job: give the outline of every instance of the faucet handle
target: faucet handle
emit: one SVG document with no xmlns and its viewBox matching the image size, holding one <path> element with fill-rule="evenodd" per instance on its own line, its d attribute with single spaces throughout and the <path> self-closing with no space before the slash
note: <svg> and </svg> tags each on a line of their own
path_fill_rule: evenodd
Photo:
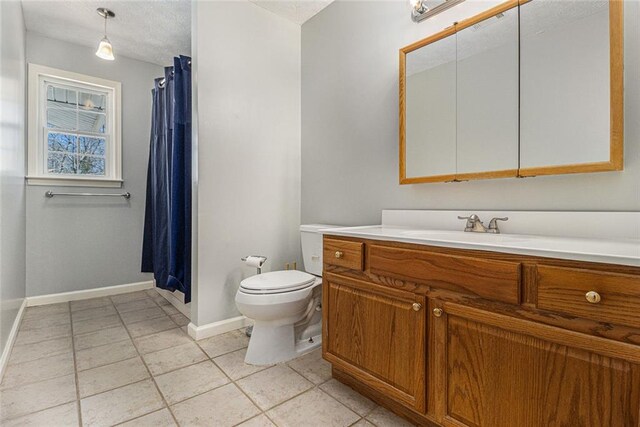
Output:
<svg viewBox="0 0 640 427">
<path fill-rule="evenodd" d="M 489 230 L 495 230 L 495 233 L 499 233 L 498 221 L 506 221 L 510 218 L 506 217 L 494 217 L 496 218 L 492 218 L 489 224 Z"/>
<path fill-rule="evenodd" d="M 482 222 L 479 217 L 475 214 L 471 214 L 470 216 L 458 216 L 458 219 L 467 221 L 465 227 L 465 231 L 473 231 L 473 230 L 478 224 L 482 226 Z"/>
</svg>

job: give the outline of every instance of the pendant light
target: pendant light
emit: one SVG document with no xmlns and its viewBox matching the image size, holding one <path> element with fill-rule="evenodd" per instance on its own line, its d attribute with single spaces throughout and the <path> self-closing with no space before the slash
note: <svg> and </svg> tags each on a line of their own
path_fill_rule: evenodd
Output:
<svg viewBox="0 0 640 427">
<path fill-rule="evenodd" d="M 107 36 L 106 25 L 107 27 L 107 19 L 115 17 L 115 13 L 110 10 L 106 8 L 98 8 L 97 13 L 104 18 L 104 36 L 100 42 L 97 50 L 95 54 L 100 58 L 111 61 L 115 59 L 112 46 Z"/>
</svg>

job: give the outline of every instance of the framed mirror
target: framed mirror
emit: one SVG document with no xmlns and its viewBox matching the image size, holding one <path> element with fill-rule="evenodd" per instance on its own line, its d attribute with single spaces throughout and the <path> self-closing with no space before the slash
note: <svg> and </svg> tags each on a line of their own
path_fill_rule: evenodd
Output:
<svg viewBox="0 0 640 427">
<path fill-rule="evenodd" d="M 623 2 L 618 0 L 565 0 L 561 1 L 533 0 L 520 5 L 521 79 L 520 112 L 520 176 L 622 170 L 623 163 Z"/>
<path fill-rule="evenodd" d="M 399 175 L 402 184 L 623 170 L 623 0 L 511 0 L 400 50 Z"/>
<path fill-rule="evenodd" d="M 456 36 L 454 31 L 447 31 L 436 41 L 419 47 L 406 53 L 405 80 L 406 87 L 404 124 L 405 142 L 404 147 L 405 153 L 402 173 L 406 182 L 428 182 L 454 180 L 456 172 L 456 54 Z"/>
</svg>

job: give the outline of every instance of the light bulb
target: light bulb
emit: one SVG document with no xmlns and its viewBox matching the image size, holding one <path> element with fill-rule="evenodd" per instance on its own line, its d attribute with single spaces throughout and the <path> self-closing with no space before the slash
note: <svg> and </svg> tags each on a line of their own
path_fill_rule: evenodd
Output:
<svg viewBox="0 0 640 427">
<path fill-rule="evenodd" d="M 416 10 L 420 9 L 422 6 L 422 0 L 409 0 L 409 2 L 412 8 Z"/>
</svg>

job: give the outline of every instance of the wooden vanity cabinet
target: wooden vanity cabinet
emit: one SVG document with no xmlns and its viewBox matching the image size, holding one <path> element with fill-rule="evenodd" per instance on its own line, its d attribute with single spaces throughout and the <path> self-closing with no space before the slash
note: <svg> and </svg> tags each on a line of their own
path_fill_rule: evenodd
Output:
<svg viewBox="0 0 640 427">
<path fill-rule="evenodd" d="M 438 303 L 443 314 L 434 321 L 433 329 L 444 345 L 434 347 L 429 356 L 434 358 L 431 375 L 440 394 L 435 401 L 435 417 L 444 426 L 490 426 L 494 427 L 531 426 L 638 426 L 640 409 L 640 356 L 626 361 L 607 340 L 575 333 L 525 320 L 514 319 L 458 304 Z"/>
<path fill-rule="evenodd" d="M 425 339 L 426 313 L 424 296 L 385 287 L 332 274 L 326 274 L 323 285 L 324 329 L 323 356 L 336 367 L 340 368 L 367 385 L 420 412 L 425 411 Z"/>
<path fill-rule="evenodd" d="M 633 312 L 640 290 L 640 269 L 503 254 L 344 238 L 349 244 L 362 243 L 362 268 L 351 269 L 333 262 L 325 263 L 323 298 L 323 355 L 333 366 L 334 377 L 418 425 L 511 427 L 564 426 L 640 426 L 640 332 Z M 594 304 L 585 299 L 583 291 L 589 289 L 601 292 L 603 304 Z M 626 319 L 613 314 L 622 294 L 628 297 L 619 310 L 626 313 Z M 474 277 L 468 274 L 468 266 L 488 267 Z M 444 267 L 465 271 L 452 271 L 449 278 L 441 272 Z M 495 286 L 488 286 L 492 274 L 496 275 Z M 571 271 L 577 272 L 578 285 L 571 278 Z M 549 303 L 556 292 L 558 305 Z M 333 245 L 341 238 L 331 236 Z M 619 320 L 618 324 L 603 321 Z"/>
</svg>

